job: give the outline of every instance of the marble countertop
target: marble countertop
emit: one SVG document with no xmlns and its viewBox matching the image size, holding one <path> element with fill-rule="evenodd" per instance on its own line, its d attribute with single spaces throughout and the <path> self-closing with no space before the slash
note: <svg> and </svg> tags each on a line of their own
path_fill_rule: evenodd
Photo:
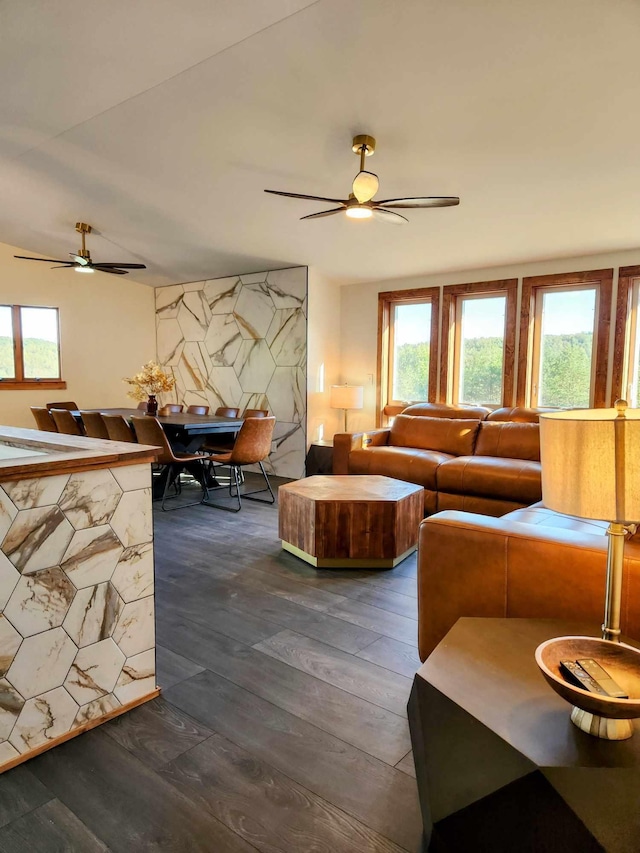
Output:
<svg viewBox="0 0 640 853">
<path fill-rule="evenodd" d="M 54 474 L 68 473 L 99 468 L 153 462 L 160 449 L 151 446 L 45 432 L 31 429 L 5 426 L 0 425 L 0 482 L 17 479 L 39 477 Z M 6 459 L 1 456 L 3 448 L 7 451 Z"/>
</svg>

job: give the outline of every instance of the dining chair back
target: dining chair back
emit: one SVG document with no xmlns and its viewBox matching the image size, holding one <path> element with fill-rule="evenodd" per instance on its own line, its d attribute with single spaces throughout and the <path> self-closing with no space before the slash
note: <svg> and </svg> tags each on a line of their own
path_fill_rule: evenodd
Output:
<svg viewBox="0 0 640 853">
<path fill-rule="evenodd" d="M 53 408 L 50 411 L 56 426 L 59 433 L 70 435 L 83 435 L 82 428 L 68 409 L 61 409 Z"/>
<path fill-rule="evenodd" d="M 49 410 L 45 407 L 29 407 L 35 419 L 38 430 L 50 432 L 57 432 L 58 430 Z"/>
<path fill-rule="evenodd" d="M 215 416 L 224 417 L 237 418 L 239 415 L 239 408 L 230 407 L 226 407 L 218 407 L 215 412 Z"/>
<path fill-rule="evenodd" d="M 76 402 L 72 401 L 67 401 L 63 402 L 57 402 L 47 403 L 46 406 L 47 409 L 57 409 L 78 410 L 79 408 Z"/>
<path fill-rule="evenodd" d="M 147 401 L 140 401 L 137 406 L 137 410 L 146 411 L 147 409 Z"/>
<path fill-rule="evenodd" d="M 135 443 L 136 439 L 124 417 L 120 415 L 115 415 L 103 414 L 102 417 L 110 440 L 133 443 Z"/>
<path fill-rule="evenodd" d="M 205 416 L 209 414 L 209 406 L 201 405 L 189 405 L 186 410 L 188 414 L 201 415 Z"/>
<path fill-rule="evenodd" d="M 269 416 L 269 411 L 262 409 L 246 409 L 243 414 L 243 418 L 265 418 Z"/>
<path fill-rule="evenodd" d="M 208 505 L 234 512 L 238 512 L 242 506 L 242 498 L 273 504 L 275 499 L 264 465 L 264 461 L 269 456 L 276 419 L 272 416 L 245 418 L 231 451 L 213 454 L 209 457 L 212 464 L 219 466 L 229 466 L 233 481 L 229 485 L 229 495 L 236 498 L 236 507 L 204 501 Z M 242 478 L 242 467 L 256 463 L 259 467 L 266 484 L 265 488 L 241 494 L 240 489 Z M 258 498 L 253 496 L 269 491 L 270 498 Z"/>
<path fill-rule="evenodd" d="M 202 499 L 188 503 L 182 503 L 170 509 L 179 509 L 201 503 L 208 497 L 208 490 L 206 484 L 206 471 L 204 463 L 209 459 L 202 455 L 174 451 L 160 423 L 156 418 L 148 416 L 139 417 L 133 416 L 132 421 L 133 428 L 139 443 L 154 446 L 161 449 L 156 462 L 165 469 L 162 475 L 165 479 L 162 494 L 161 508 L 165 511 L 169 509 L 165 504 L 170 486 L 176 484 L 176 495 L 180 493 L 180 473 L 185 467 L 200 478 L 203 491 Z"/>
<path fill-rule="evenodd" d="M 109 439 L 109 435 L 101 413 L 92 411 L 81 411 L 80 412 L 86 436 L 101 439 Z"/>
<path fill-rule="evenodd" d="M 166 415 L 180 413 L 183 411 L 183 405 L 177 404 L 164 404 L 158 411 L 158 415 Z"/>
</svg>

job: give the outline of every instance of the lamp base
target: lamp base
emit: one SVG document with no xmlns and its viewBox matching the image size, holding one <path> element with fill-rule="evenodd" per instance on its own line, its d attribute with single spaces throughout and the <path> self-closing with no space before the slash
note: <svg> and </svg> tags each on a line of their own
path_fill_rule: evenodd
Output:
<svg viewBox="0 0 640 853">
<path fill-rule="evenodd" d="M 632 721 L 627 719 L 616 719 L 599 716 L 574 706 L 572 710 L 570 718 L 573 724 L 586 733 L 601 739 L 612 740 L 624 740 L 633 736 L 634 728 Z"/>
</svg>

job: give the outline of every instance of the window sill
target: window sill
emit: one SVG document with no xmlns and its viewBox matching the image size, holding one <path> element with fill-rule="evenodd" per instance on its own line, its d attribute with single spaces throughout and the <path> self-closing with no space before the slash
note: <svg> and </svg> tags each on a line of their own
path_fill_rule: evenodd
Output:
<svg viewBox="0 0 640 853">
<path fill-rule="evenodd" d="M 66 381 L 60 380 L 35 380 L 17 381 L 8 379 L 6 380 L 0 380 L 0 391 L 5 390 L 9 391 L 22 390 L 55 390 L 66 389 L 67 385 Z"/>
</svg>

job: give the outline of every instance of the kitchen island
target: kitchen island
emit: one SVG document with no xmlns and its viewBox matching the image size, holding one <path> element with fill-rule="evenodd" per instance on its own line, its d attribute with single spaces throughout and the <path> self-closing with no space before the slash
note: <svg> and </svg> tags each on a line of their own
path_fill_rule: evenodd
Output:
<svg viewBox="0 0 640 853">
<path fill-rule="evenodd" d="M 153 447 L 0 426 L 0 773 L 159 694 L 155 681 L 153 526 L 151 508 L 151 465 L 158 451 Z"/>
</svg>

